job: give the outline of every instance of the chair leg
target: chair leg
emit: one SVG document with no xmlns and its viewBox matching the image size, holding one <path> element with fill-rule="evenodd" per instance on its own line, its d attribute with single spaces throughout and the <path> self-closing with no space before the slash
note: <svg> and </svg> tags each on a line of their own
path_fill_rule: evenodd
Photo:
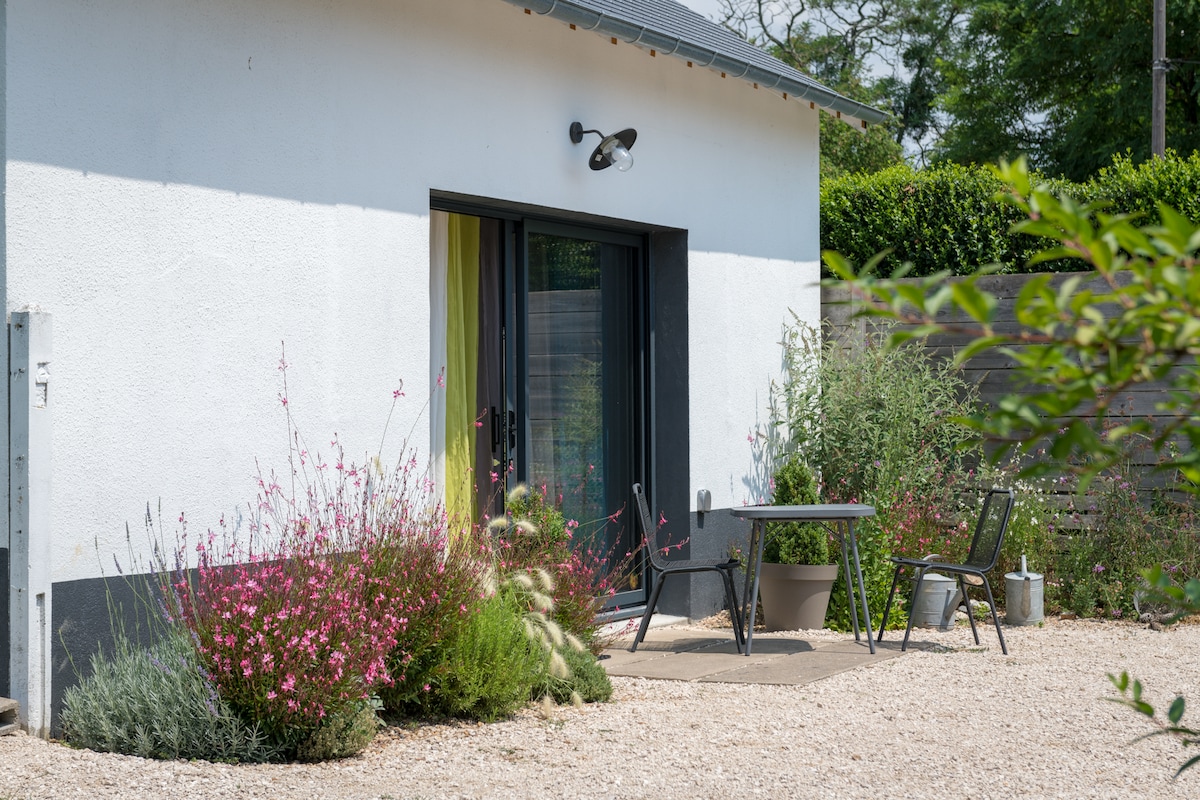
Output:
<svg viewBox="0 0 1200 800">
<path fill-rule="evenodd" d="M 745 630 L 745 622 L 741 607 L 736 595 L 736 584 L 732 571 L 727 571 L 726 574 L 729 585 L 731 608 L 731 615 L 735 628 L 739 649 L 739 653 L 743 651 L 746 637 Z"/>
<path fill-rule="evenodd" d="M 970 601 L 966 588 L 967 584 L 964 575 L 959 574 L 959 585 L 967 615 L 974 638 L 975 644 L 980 644 L 980 640 L 977 628 L 971 608 Z"/>
<path fill-rule="evenodd" d="M 983 576 L 984 585 L 991 611 L 993 620 L 1004 655 L 1008 655 L 1006 644 L 999 621 L 995 602 L 990 588 L 990 584 L 985 576 Z"/>
<path fill-rule="evenodd" d="M 732 577 L 729 572 L 722 570 L 720 572 L 726 591 L 726 597 L 729 604 L 732 624 L 734 629 L 735 643 L 736 649 L 740 655 L 743 651 L 743 634 L 741 630 L 736 609 L 736 598 L 734 593 Z"/>
<path fill-rule="evenodd" d="M 915 603 L 915 598 L 919 597 L 924 578 L 925 568 L 917 568 L 916 575 L 916 581 L 913 591 L 913 600 L 909 605 L 908 617 L 905 634 L 902 644 L 901 652 L 906 651 L 913 623 L 913 614 Z"/>
<path fill-rule="evenodd" d="M 666 573 L 662 573 L 657 576 L 656 581 L 641 621 L 638 632 L 629 652 L 636 652 L 637 647 L 642 641 L 647 631 L 651 617 L 657 604 L 662 587 L 665 582 Z"/>
<path fill-rule="evenodd" d="M 893 580 L 877 635 L 876 641 L 881 642 L 883 637 L 897 585 L 901 567 L 897 565 L 894 572 Z"/>
</svg>

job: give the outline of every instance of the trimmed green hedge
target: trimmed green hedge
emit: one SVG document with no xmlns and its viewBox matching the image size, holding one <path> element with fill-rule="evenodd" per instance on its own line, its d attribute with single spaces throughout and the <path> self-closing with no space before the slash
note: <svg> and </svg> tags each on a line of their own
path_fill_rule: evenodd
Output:
<svg viewBox="0 0 1200 800">
<path fill-rule="evenodd" d="M 1029 269 L 1026 262 L 1040 247 L 1037 239 L 1007 232 L 1022 215 L 994 199 L 1002 184 L 986 167 L 944 163 L 918 171 L 904 164 L 871 174 L 860 173 L 824 182 L 821 189 L 821 248 L 839 251 L 853 263 L 862 264 L 881 250 L 893 251 L 887 263 L 893 269 L 906 261 L 913 264 L 912 276 L 929 275 L 948 268 L 955 274 L 970 274 L 985 265 L 999 263 L 1003 273 L 1073 271 L 1085 266 L 1077 261 L 1048 262 Z M 1165 158 L 1134 165 L 1128 155 L 1114 157 L 1113 164 L 1084 185 L 1060 179 L 1047 181 L 1055 192 L 1066 192 L 1081 202 L 1110 201 L 1109 212 L 1142 213 L 1152 220 L 1157 218 L 1156 202 L 1164 202 L 1192 219 L 1200 219 L 1200 152 L 1184 158 L 1170 151 Z"/>
</svg>

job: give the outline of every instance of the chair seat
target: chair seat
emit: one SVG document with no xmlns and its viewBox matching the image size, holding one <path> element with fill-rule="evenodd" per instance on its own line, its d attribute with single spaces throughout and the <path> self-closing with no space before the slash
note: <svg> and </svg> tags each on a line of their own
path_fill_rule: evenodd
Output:
<svg viewBox="0 0 1200 800">
<path fill-rule="evenodd" d="M 906 558 L 893 556 L 889 559 L 898 565 L 930 568 L 936 570 L 974 574 L 982 574 L 987 570 L 970 565 L 938 561 Z"/>
<path fill-rule="evenodd" d="M 696 571 L 713 569 L 726 570 L 738 568 L 741 564 L 736 560 L 718 561 L 710 559 L 671 559 L 658 562 L 662 571 Z"/>
</svg>

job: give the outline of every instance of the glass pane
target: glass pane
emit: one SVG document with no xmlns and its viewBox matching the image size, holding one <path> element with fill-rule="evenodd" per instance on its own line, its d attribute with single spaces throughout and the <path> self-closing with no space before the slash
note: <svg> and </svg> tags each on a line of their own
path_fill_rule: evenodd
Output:
<svg viewBox="0 0 1200 800">
<path fill-rule="evenodd" d="M 580 523 L 577 539 L 608 549 L 626 537 L 632 521 L 624 512 L 616 524 L 604 526 L 608 517 L 624 507 L 634 475 L 636 361 L 633 353 L 636 250 L 632 247 L 539 233 L 528 234 L 528 310 L 529 450 L 526 470 L 531 486 L 542 489 L 560 505 L 565 516 Z"/>
</svg>

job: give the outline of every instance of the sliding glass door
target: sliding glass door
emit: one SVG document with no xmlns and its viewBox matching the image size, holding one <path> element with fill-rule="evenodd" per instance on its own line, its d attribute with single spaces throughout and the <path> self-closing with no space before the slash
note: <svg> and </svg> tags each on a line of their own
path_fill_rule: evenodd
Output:
<svg viewBox="0 0 1200 800">
<path fill-rule="evenodd" d="M 633 519 L 626 512 L 630 487 L 640 472 L 642 380 L 641 355 L 641 248 L 638 240 L 530 225 L 525 232 L 525 341 L 527 452 L 524 461 L 527 481 L 556 499 L 566 517 L 580 522 L 579 534 L 596 545 L 618 546 Z"/>
</svg>

